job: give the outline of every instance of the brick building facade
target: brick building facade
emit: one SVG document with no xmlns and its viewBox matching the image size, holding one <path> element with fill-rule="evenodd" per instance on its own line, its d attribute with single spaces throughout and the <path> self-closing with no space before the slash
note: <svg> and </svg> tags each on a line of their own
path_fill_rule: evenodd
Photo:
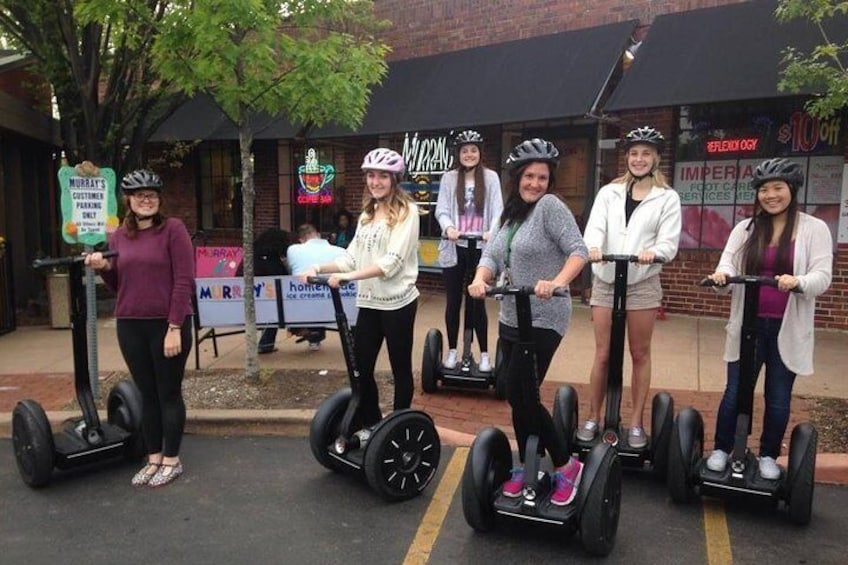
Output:
<svg viewBox="0 0 848 565">
<path fill-rule="evenodd" d="M 616 139 L 634 127 L 650 124 L 664 132 L 669 141 L 661 158 L 661 168 L 668 178 L 674 180 L 683 110 L 699 100 L 676 101 L 672 104 L 605 112 L 605 103 L 630 71 L 617 62 L 599 95 L 598 104 L 584 115 L 550 116 L 538 120 L 454 123 L 423 130 L 405 125 L 401 114 L 395 130 L 364 128 L 364 134 L 332 134 L 317 132 L 312 140 L 262 139 L 255 142 L 256 172 L 256 231 L 276 225 L 289 229 L 305 220 L 325 222 L 327 213 L 303 210 L 296 202 L 296 167 L 306 144 L 322 147 L 321 156 L 332 161 L 338 172 L 333 209 L 358 210 L 364 187 L 358 169 L 365 151 L 382 144 L 400 150 L 406 138 L 421 131 L 423 135 L 446 136 L 453 127 L 472 127 L 483 132 L 487 140 L 485 151 L 487 164 L 496 170 L 511 145 L 523 136 L 541 135 L 565 142 L 586 141 L 585 170 L 578 183 L 579 194 L 564 195 L 576 214 L 586 214 L 600 182 L 625 170 L 622 152 L 600 148 L 604 141 Z M 674 14 L 746 4 L 773 9 L 769 0 L 741 0 L 584 1 L 410 0 L 376 0 L 377 15 L 393 22 L 383 37 L 392 48 L 390 74 L 401 69 L 406 62 L 445 62 L 440 57 L 463 56 L 464 51 L 496 46 L 512 41 L 517 49 L 532 39 L 635 21 L 629 37 L 623 37 L 620 53 L 631 43 L 643 40 L 649 45 L 655 19 Z M 682 248 L 676 260 L 662 271 L 666 311 L 726 317 L 730 302 L 695 286 L 694 282 L 714 269 L 721 251 L 715 248 Z M 182 168 L 168 170 L 170 209 L 186 219 L 190 229 L 203 228 L 212 243 L 235 243 L 240 242 L 241 230 L 234 228 L 211 228 L 199 220 L 202 199 L 198 194 L 200 156 L 196 150 L 185 159 Z M 817 326 L 848 330 L 848 243 L 841 243 L 836 250 L 832 288 L 818 300 Z M 527 83 L 527 89 L 541 88 L 555 70 L 537 68 L 538 82 Z M 439 275 L 422 273 L 422 287 L 439 287 Z M 843 112 L 839 145 L 844 161 L 848 161 Z M 699 108 L 719 107 L 735 100 L 732 96 L 703 103 Z M 519 69 L 500 69 L 499 81 L 506 84 Z M 531 56 L 526 65 L 535 65 Z"/>
</svg>

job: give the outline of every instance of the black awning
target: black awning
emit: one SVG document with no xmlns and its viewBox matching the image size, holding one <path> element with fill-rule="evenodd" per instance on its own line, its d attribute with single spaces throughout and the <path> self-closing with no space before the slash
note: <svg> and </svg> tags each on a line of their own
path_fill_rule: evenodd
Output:
<svg viewBox="0 0 848 565">
<path fill-rule="evenodd" d="M 583 116 L 590 110 L 620 58 L 638 22 L 636 20 L 520 40 L 390 63 L 387 78 L 372 94 L 368 111 L 361 127 L 354 132 L 343 128 L 326 127 L 312 133 L 311 137 L 331 137 L 345 135 L 368 135 L 406 131 L 447 129 L 465 125 L 479 126 L 557 118 Z"/>
<path fill-rule="evenodd" d="M 781 25 L 773 18 L 778 0 L 754 0 L 749 2 L 657 16 L 639 50 L 633 64 L 611 96 L 604 110 L 610 112 L 625 110 L 715 102 L 779 97 L 789 95 L 776 89 L 780 78 L 782 51 L 790 45 L 807 53 L 823 41 L 818 29 L 804 20 L 795 20 Z M 841 18 L 825 26 L 834 41 L 848 40 L 848 18 Z"/>
<path fill-rule="evenodd" d="M 198 94 L 178 108 L 157 130 L 150 140 L 154 142 L 182 140 L 238 140 L 238 131 L 236 126 L 213 101 L 207 94 Z M 263 114 L 258 114 L 250 119 L 255 139 L 286 139 L 293 138 L 299 130 L 284 118 L 276 118 Z"/>
<path fill-rule="evenodd" d="M 355 131 L 331 125 L 313 131 L 309 137 L 334 137 L 445 129 L 470 125 L 477 126 L 582 116 L 591 109 L 621 56 L 637 23 L 633 20 L 603 26 L 514 41 L 413 59 L 391 62 L 384 83 L 373 90 L 363 125 Z M 182 107 L 155 132 L 154 140 L 193 139 L 235 139 L 238 135 L 233 125 L 209 99 L 199 96 Z M 283 118 L 257 120 L 257 138 L 292 138 L 299 129 Z"/>
</svg>

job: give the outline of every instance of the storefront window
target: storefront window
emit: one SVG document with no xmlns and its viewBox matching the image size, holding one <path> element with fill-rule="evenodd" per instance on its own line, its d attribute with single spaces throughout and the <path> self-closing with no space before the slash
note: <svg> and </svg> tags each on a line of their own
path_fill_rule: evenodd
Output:
<svg viewBox="0 0 848 565">
<path fill-rule="evenodd" d="M 739 103 L 681 107 L 680 112 L 674 187 L 680 195 L 684 217 L 680 248 L 722 249 L 734 224 L 752 215 L 755 195 L 750 183 L 756 166 L 765 159 L 776 157 L 790 158 L 802 167 L 806 181 L 798 196 L 802 210 L 824 220 L 829 226 L 836 244 L 844 159 L 844 125 L 840 116 L 826 121 L 808 116 L 800 101 L 781 99 L 773 102 Z"/>
<path fill-rule="evenodd" d="M 201 228 L 240 228 L 242 224 L 242 203 L 240 157 L 238 142 L 208 142 L 199 147 L 199 163 L 198 182 Z"/>
</svg>

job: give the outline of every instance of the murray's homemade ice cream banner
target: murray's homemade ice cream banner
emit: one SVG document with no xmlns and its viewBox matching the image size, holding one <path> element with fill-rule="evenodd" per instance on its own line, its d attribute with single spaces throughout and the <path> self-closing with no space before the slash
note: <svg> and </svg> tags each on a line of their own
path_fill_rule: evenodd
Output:
<svg viewBox="0 0 848 565">
<path fill-rule="evenodd" d="M 297 276 L 267 276 L 254 278 L 254 292 L 256 312 L 256 324 L 262 326 L 278 326 L 277 293 L 275 280 L 280 278 L 282 287 L 283 325 L 287 327 L 313 327 L 318 326 L 335 327 L 335 313 L 329 288 L 324 285 L 303 284 Z M 208 328 L 244 325 L 244 281 L 242 277 L 196 278 L 196 294 L 198 307 L 199 325 Z M 357 314 L 355 303 L 356 293 L 356 283 L 348 283 L 340 289 L 344 309 L 351 326 L 355 325 Z"/>
</svg>

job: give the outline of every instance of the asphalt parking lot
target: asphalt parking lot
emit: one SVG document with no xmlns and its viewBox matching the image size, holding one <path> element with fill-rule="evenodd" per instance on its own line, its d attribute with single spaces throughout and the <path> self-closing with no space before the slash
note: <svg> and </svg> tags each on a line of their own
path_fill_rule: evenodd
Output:
<svg viewBox="0 0 848 565">
<path fill-rule="evenodd" d="M 438 476 L 422 496 L 403 503 L 385 503 L 363 482 L 327 471 L 313 460 L 305 438 L 255 437 L 225 438 L 187 435 L 182 453 L 187 473 L 170 487 L 158 490 L 132 488 L 128 483 L 137 465 L 120 462 L 95 469 L 55 474 L 48 487 L 33 491 L 19 480 L 10 439 L 0 441 L 0 562 L 33 565 L 81 562 L 101 564 L 201 563 L 205 565 L 243 563 L 458 563 L 597 562 L 583 551 L 578 539 L 564 538 L 558 530 L 505 522 L 488 534 L 477 534 L 464 522 L 458 480 L 466 449 L 444 448 Z M 812 523 L 803 529 L 789 523 L 783 511 L 710 501 L 681 506 L 671 503 L 664 486 L 647 475 L 625 474 L 617 544 L 605 563 L 721 563 L 731 556 L 734 563 L 841 563 L 848 548 L 843 533 L 848 527 L 848 487 L 817 485 Z"/>
</svg>

